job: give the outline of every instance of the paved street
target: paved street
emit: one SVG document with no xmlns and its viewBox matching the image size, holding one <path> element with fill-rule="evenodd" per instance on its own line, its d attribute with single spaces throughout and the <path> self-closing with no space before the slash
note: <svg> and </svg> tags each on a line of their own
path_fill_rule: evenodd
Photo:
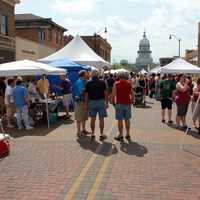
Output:
<svg viewBox="0 0 200 200">
<path fill-rule="evenodd" d="M 75 126 L 73 122 L 68 122 L 62 123 L 48 130 L 45 128 L 40 128 L 36 131 L 10 133 L 13 137 L 10 156 L 0 161 L 0 200 L 65 200 L 76 199 L 82 200 L 86 199 L 91 200 L 175 200 L 200 200 L 200 137 L 193 129 L 190 135 L 185 137 L 184 148 L 180 150 L 180 145 L 183 140 L 184 132 L 179 131 L 165 124 L 160 124 L 160 105 L 152 100 L 147 104 L 148 108 L 134 108 L 132 120 L 133 124 L 131 133 L 133 138 L 133 142 L 121 144 L 114 141 L 113 137 L 117 134 L 116 123 L 114 119 L 114 110 L 110 106 L 109 113 L 109 117 L 106 121 L 106 132 L 109 136 L 107 141 L 102 144 L 99 141 L 91 143 L 88 138 L 77 140 Z"/>
</svg>

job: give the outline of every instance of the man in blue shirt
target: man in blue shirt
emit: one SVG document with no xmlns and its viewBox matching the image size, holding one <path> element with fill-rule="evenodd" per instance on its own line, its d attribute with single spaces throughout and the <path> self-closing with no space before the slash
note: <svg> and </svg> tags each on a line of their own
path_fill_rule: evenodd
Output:
<svg viewBox="0 0 200 200">
<path fill-rule="evenodd" d="M 21 130 L 22 128 L 22 121 L 23 119 L 26 130 L 30 130 L 34 128 L 30 126 L 30 125 L 28 113 L 28 108 L 29 102 L 28 97 L 28 93 L 27 89 L 23 86 L 22 85 L 22 80 L 20 79 L 18 79 L 16 83 L 16 86 L 13 91 L 13 95 L 14 101 L 17 111 L 17 121 L 18 129 Z"/>
<path fill-rule="evenodd" d="M 87 135 L 88 133 L 85 128 L 86 121 L 88 118 L 87 113 L 85 107 L 84 96 L 85 92 L 85 88 L 87 77 L 87 72 L 83 70 L 79 72 L 79 79 L 77 81 L 75 85 L 75 119 L 77 123 L 77 136 L 79 137 L 83 135 Z"/>
</svg>

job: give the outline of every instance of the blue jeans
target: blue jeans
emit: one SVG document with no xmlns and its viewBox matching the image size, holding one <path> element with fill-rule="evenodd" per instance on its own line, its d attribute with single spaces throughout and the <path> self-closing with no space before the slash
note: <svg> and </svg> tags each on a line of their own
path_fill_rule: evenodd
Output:
<svg viewBox="0 0 200 200">
<path fill-rule="evenodd" d="M 106 109 L 105 100 L 90 100 L 89 103 L 89 117 L 93 118 L 97 118 L 96 117 L 98 113 L 100 119 L 107 117 L 107 113 Z"/>
<path fill-rule="evenodd" d="M 131 119 L 132 116 L 131 111 L 131 105 L 127 105 L 117 104 L 115 105 L 116 115 L 116 120 L 127 120 Z"/>
<path fill-rule="evenodd" d="M 28 111 L 28 107 L 29 106 L 25 105 L 21 108 L 17 108 L 17 122 L 18 128 L 22 128 L 22 119 L 24 122 L 24 124 L 27 129 L 30 125 Z"/>
</svg>

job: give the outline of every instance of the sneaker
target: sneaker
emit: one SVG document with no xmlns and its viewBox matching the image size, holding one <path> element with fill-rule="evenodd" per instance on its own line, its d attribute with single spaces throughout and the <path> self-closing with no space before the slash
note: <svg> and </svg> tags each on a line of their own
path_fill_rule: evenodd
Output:
<svg viewBox="0 0 200 200">
<path fill-rule="evenodd" d="M 26 127 L 26 130 L 33 130 L 35 128 L 33 127 L 30 126 Z"/>
</svg>

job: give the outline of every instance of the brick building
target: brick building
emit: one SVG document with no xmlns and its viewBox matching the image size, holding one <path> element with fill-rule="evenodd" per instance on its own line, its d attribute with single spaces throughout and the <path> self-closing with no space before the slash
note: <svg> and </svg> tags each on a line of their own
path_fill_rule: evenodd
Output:
<svg viewBox="0 0 200 200">
<path fill-rule="evenodd" d="M 105 60 L 109 62 L 111 61 L 111 52 L 112 48 L 110 44 L 108 43 L 106 39 L 103 38 L 99 35 L 96 35 L 92 36 L 81 36 L 82 38 L 93 51 Z M 69 35 L 71 36 L 65 36 L 65 44 L 68 44 L 73 38 L 73 36 Z"/>
<path fill-rule="evenodd" d="M 15 59 L 15 35 L 14 20 L 15 4 L 20 2 L 16 0 L 0 0 L 0 63 L 8 62 L 16 60 Z"/>
<path fill-rule="evenodd" d="M 185 60 L 189 62 L 194 65 L 198 65 L 198 51 L 196 50 L 186 50 L 185 53 Z"/>
<path fill-rule="evenodd" d="M 162 67 L 174 61 L 175 59 L 175 57 L 171 58 L 173 57 L 164 57 L 166 58 L 161 58 L 159 59 L 160 63 L 161 68 Z"/>
<path fill-rule="evenodd" d="M 17 44 L 20 44 L 16 46 L 17 50 L 17 60 L 22 59 L 28 58 L 37 59 L 45 57 L 55 52 L 65 46 L 64 37 L 64 32 L 68 30 L 54 22 L 53 22 L 51 18 L 42 18 L 42 17 L 31 14 L 18 14 L 16 15 L 15 16 L 15 27 Z M 31 45 L 26 45 L 29 44 Z"/>
<path fill-rule="evenodd" d="M 199 68 L 200 66 L 200 21 L 198 24 L 198 54 L 197 52 L 198 56 L 198 61 L 197 61 Z"/>
</svg>

